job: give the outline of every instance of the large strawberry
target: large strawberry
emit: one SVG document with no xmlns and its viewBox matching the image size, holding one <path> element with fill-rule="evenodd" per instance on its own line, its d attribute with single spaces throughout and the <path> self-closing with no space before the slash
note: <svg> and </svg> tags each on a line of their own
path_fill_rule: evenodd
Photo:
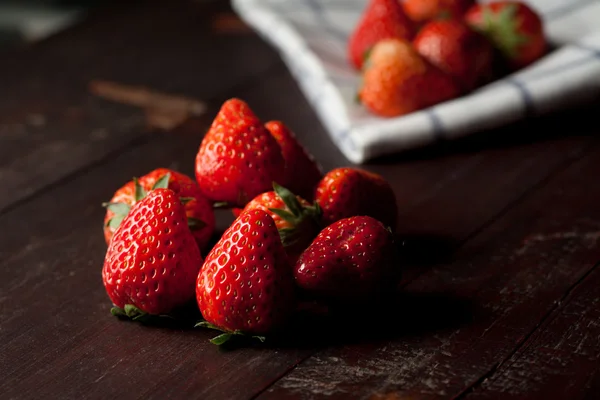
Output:
<svg viewBox="0 0 600 400">
<path fill-rule="evenodd" d="M 279 330 L 291 315 L 295 307 L 295 289 L 292 269 L 289 263 L 274 221 L 264 210 L 254 209 L 242 213 L 224 233 L 221 239 L 208 254 L 197 279 L 196 295 L 199 308 L 206 321 L 198 325 L 221 330 L 225 332 L 212 340 L 216 344 L 222 344 L 236 334 L 253 335 L 265 335 Z"/>
<path fill-rule="evenodd" d="M 472 7 L 465 15 L 467 23 L 487 36 L 492 43 L 498 48 L 505 58 L 510 69 L 515 70 L 525 67 L 543 56 L 547 48 L 547 44 L 542 19 L 531 7 L 520 1 L 495 1 L 485 4 L 479 4 Z"/>
<path fill-rule="evenodd" d="M 390 38 L 399 38 L 411 40 L 415 33 L 415 28 L 414 24 L 405 14 L 398 0 L 369 0 L 369 2 L 364 10 L 358 23 L 351 35 L 348 42 L 348 57 L 353 66 L 357 69 L 361 69 L 368 52 L 378 41 Z"/>
<path fill-rule="evenodd" d="M 280 147 L 275 139 L 264 126 L 244 101 L 235 98 L 229 100 L 224 103 L 203 140 L 196 157 L 196 179 L 203 193 L 214 202 L 225 202 L 231 207 L 242 207 L 250 200 L 260 193 L 270 190 L 273 182 L 283 182 L 285 177 L 285 166 Z"/>
<path fill-rule="evenodd" d="M 429 22 L 420 30 L 413 42 L 414 46 L 418 53 L 440 69 L 457 80 L 465 91 L 469 91 L 491 79 L 493 71 L 494 48 L 486 37 L 475 31 L 458 19 L 443 19 Z"/>
<path fill-rule="evenodd" d="M 322 172 L 320 167 L 314 159 L 298 141 L 293 132 L 286 127 L 281 121 L 268 121 L 265 126 L 277 141 L 280 145 L 283 157 L 285 161 L 285 180 L 279 183 L 288 188 L 297 195 L 307 199 L 312 199 L 316 185 L 322 177 Z"/>
<path fill-rule="evenodd" d="M 268 213 L 273 219 L 279 232 L 282 241 L 292 265 L 294 264 L 299 256 L 320 231 L 321 215 L 321 210 L 317 202 L 313 206 L 300 196 L 295 196 L 291 191 L 286 188 L 274 183 L 274 190 L 259 195 L 247 204 L 243 211 L 247 211 L 255 209 L 260 209 Z"/>
<path fill-rule="evenodd" d="M 174 191 L 184 201 L 188 224 L 201 250 L 205 248 L 214 231 L 215 225 L 215 217 L 211 203 L 206 199 L 193 179 L 183 174 L 170 169 L 158 168 L 139 178 L 135 178 L 117 190 L 110 201 L 104 204 L 107 208 L 104 220 L 104 234 L 106 243 L 109 243 L 116 229 L 135 203 L 141 200 L 152 190 L 160 188 L 168 188 Z"/>
<path fill-rule="evenodd" d="M 433 65 L 417 53 L 410 42 L 399 39 L 387 39 L 377 43 L 370 53 L 363 71 L 362 82 L 358 95 L 359 99 L 369 111 L 377 115 L 385 117 L 391 117 L 404 115 L 456 97 L 460 94 L 460 89 L 453 79 Z"/>
<path fill-rule="evenodd" d="M 300 257 L 294 270 L 294 275 L 298 286 L 311 297 L 322 300 L 349 302 L 370 300 L 376 293 L 385 293 L 394 287 L 400 275 L 393 235 L 382 223 L 368 216 L 356 216 L 339 220 L 322 231 Z"/>
<path fill-rule="evenodd" d="M 126 315 L 136 320 L 148 315 L 159 315 L 168 314 L 194 299 L 195 282 L 202 260 L 199 249 L 187 224 L 186 212 L 179 196 L 173 190 L 160 188 L 152 191 L 145 197 L 134 205 L 116 230 L 107 250 L 102 271 L 102 279 L 108 295 L 115 306 L 112 311 L 114 315 Z"/>
<path fill-rule="evenodd" d="M 445 17 L 458 18 L 462 17 L 467 10 L 475 3 L 475 0 L 403 0 L 402 5 L 405 12 L 414 22 L 425 22 L 440 17 Z"/>
</svg>

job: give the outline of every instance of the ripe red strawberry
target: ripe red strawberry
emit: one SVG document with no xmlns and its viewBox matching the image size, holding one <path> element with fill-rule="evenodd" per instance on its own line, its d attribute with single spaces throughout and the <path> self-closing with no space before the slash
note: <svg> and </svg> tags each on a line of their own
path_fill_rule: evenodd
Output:
<svg viewBox="0 0 600 400">
<path fill-rule="evenodd" d="M 295 306 L 295 289 L 292 269 L 289 263 L 274 221 L 265 211 L 258 209 L 243 212 L 225 232 L 220 240 L 208 254 L 197 279 L 196 295 L 199 308 L 206 322 L 200 325 L 221 330 L 226 333 L 213 339 L 213 343 L 221 344 L 235 334 L 262 335 L 276 331 L 283 326 L 291 315 Z"/>
<path fill-rule="evenodd" d="M 275 183 L 273 191 L 263 193 L 259 195 L 247 204 L 243 211 L 247 211 L 256 209 L 260 209 L 268 213 L 273 218 L 290 261 L 291 265 L 295 264 L 298 257 L 306 248 L 320 231 L 321 214 L 321 210 L 318 204 L 312 205 L 299 196 L 295 196 L 291 191 Z"/>
<path fill-rule="evenodd" d="M 463 90 L 469 91 L 491 79 L 493 71 L 493 64 L 494 48 L 485 36 L 473 30 L 460 20 L 454 19 L 429 21 L 419 32 L 413 42 L 416 51 L 434 65 L 452 77 L 461 84 Z"/>
<path fill-rule="evenodd" d="M 543 23 L 540 17 L 534 10 L 524 3 L 519 1 L 497 1 L 486 4 L 479 4 L 474 6 L 466 13 L 465 18 L 468 24 L 488 37 L 491 42 L 497 47 L 506 59 L 509 68 L 515 70 L 525 67 L 543 56 L 547 48 L 547 44 L 544 32 Z"/>
<path fill-rule="evenodd" d="M 457 97 L 460 93 L 458 86 L 450 77 L 431 64 L 417 53 L 410 42 L 399 39 L 387 39 L 377 43 L 373 48 L 367 61 L 362 77 L 362 85 L 358 94 L 360 100 L 368 110 L 380 116 L 387 117 L 401 116 L 433 105 Z"/>
<path fill-rule="evenodd" d="M 285 163 L 286 177 L 284 181 L 279 183 L 289 189 L 294 193 L 306 199 L 312 199 L 314 195 L 314 191 L 317 184 L 323 175 L 320 167 L 314 159 L 298 141 L 293 133 L 281 121 L 268 121 L 265 126 L 277 141 L 280 145 Z"/>
<path fill-rule="evenodd" d="M 149 191 L 160 188 L 169 188 L 185 201 L 185 210 L 188 220 L 188 224 L 200 249 L 204 249 L 214 231 L 215 225 L 215 218 L 212 206 L 202 193 L 194 180 L 186 175 L 166 168 L 158 168 L 139 178 L 135 178 L 117 190 L 110 201 L 104 204 L 107 208 L 104 220 L 104 234 L 106 243 L 109 243 L 116 229 L 135 203 L 144 198 Z"/>
<path fill-rule="evenodd" d="M 389 183 L 380 175 L 363 170 L 349 167 L 343 167 L 332 170 L 324 176 L 317 188 L 316 201 L 322 209 L 324 225 L 328 225 L 344 218 L 360 215 L 370 216 L 380 221 L 386 226 L 395 229 L 398 212 L 395 195 Z"/>
<path fill-rule="evenodd" d="M 462 17 L 469 8 L 475 4 L 475 0 L 405 0 L 401 3 L 406 14 L 415 22 L 425 22 L 443 16 L 445 17 L 458 18 Z"/>
<path fill-rule="evenodd" d="M 356 216 L 339 220 L 322 231 L 300 257 L 294 270 L 294 275 L 298 286 L 311 297 L 319 299 L 348 302 L 368 300 L 378 292 L 383 293 L 394 287 L 399 277 L 395 246 L 392 233 L 386 229 L 382 223 L 368 216 Z"/>
<path fill-rule="evenodd" d="M 185 208 L 177 194 L 169 189 L 155 189 L 134 205 L 115 232 L 107 250 L 102 272 L 103 282 L 108 295 L 116 307 L 112 310 L 114 315 L 126 315 L 136 320 L 148 314 L 153 315 L 167 314 L 194 299 L 195 282 L 202 260 L 199 249 L 191 232 L 187 225 Z"/>
<path fill-rule="evenodd" d="M 358 23 L 349 39 L 348 46 L 348 57 L 353 66 L 357 69 L 361 69 L 364 61 L 369 50 L 380 40 L 391 38 L 399 38 L 409 40 L 413 38 L 416 28 L 413 23 L 405 14 L 398 0 L 369 0 L 369 2 L 364 10 Z"/>
<path fill-rule="evenodd" d="M 260 193 L 271 190 L 272 182 L 283 182 L 285 177 L 285 166 L 280 146 L 244 101 L 233 98 L 224 103 L 203 140 L 196 157 L 196 178 L 199 185 L 206 197 L 215 202 L 226 202 L 232 207 L 243 207 L 247 202 Z"/>
</svg>

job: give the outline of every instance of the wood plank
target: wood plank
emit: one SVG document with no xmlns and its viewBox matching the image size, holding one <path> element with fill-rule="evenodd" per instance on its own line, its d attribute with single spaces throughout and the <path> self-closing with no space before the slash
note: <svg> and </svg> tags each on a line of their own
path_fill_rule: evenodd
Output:
<svg viewBox="0 0 600 400">
<path fill-rule="evenodd" d="M 555 309 L 549 314 L 544 323 L 523 345 L 519 350 L 500 366 L 478 386 L 473 389 L 465 398 L 470 399 L 540 399 L 558 398 L 565 399 L 590 399 L 597 398 L 600 388 L 600 296 L 598 292 L 600 285 L 600 270 L 597 263 L 593 270 L 573 287 L 556 305 Z M 572 241 L 575 236 L 584 241 L 593 242 L 599 238 L 598 233 L 572 232 L 563 232 L 537 239 L 558 243 Z"/>
<path fill-rule="evenodd" d="M 597 206 L 600 189 L 593 181 L 600 169 L 597 145 L 591 153 L 526 197 L 523 201 L 466 243 L 448 262 L 443 262 L 428 270 L 405 287 L 405 294 L 389 308 L 373 315 L 356 313 L 348 326 L 339 325 L 335 327 L 340 342 L 344 340 L 343 332 L 349 332 L 346 345 L 335 345 L 309 358 L 262 395 L 260 399 L 291 398 L 354 398 L 389 399 L 412 398 L 424 399 L 451 398 L 461 395 L 505 360 L 522 344 L 568 290 L 590 271 L 599 259 L 597 242 L 600 211 Z M 475 185 L 473 191 L 462 195 L 463 203 L 471 204 L 483 188 Z M 439 214 L 419 213 L 423 221 L 435 226 L 435 219 Z M 440 195 L 438 207 L 447 207 Z"/>
<path fill-rule="evenodd" d="M 301 343 L 264 350 L 252 348 L 222 354 L 206 341 L 212 332 L 146 328 L 116 321 L 107 313 L 109 305 L 101 284 L 99 272 L 105 246 L 102 240 L 100 223 L 103 211 L 98 205 L 110 196 L 117 183 L 155 167 L 166 164 L 191 174 L 194 154 L 199 140 L 195 134 L 206 129 L 211 120 L 206 116 L 191 124 L 187 124 L 171 136 L 161 136 L 74 177 L 28 203 L 0 217 L 0 226 L 15 226 L 14 233 L 0 242 L 0 267 L 3 272 L 0 305 L 3 328 L 0 332 L 1 370 L 0 388 L 8 397 L 35 398 L 44 393 L 76 398 L 84 393 L 92 398 L 120 397 L 156 393 L 157 399 L 186 395 L 207 398 L 246 398 L 261 391 L 315 350 Z M 486 177 L 503 183 L 489 187 L 495 194 L 474 199 L 480 207 L 465 203 L 456 205 L 458 215 L 468 215 L 471 208 L 487 211 L 478 215 L 482 223 L 572 157 L 564 148 L 576 153 L 590 145 L 589 137 L 573 137 L 508 149 L 487 151 L 483 157 L 478 154 L 440 156 L 433 160 L 415 160 L 391 167 L 386 174 L 398 186 L 415 193 L 437 182 L 447 174 L 463 170 L 459 180 L 451 180 L 422 201 L 447 198 L 469 179 L 482 180 L 480 171 L 497 164 Z M 301 140 L 311 147 L 317 147 L 324 140 L 314 132 L 324 132 L 309 118 L 305 129 L 298 129 Z M 252 100 L 259 110 L 269 109 L 272 113 L 296 124 L 296 120 L 289 111 L 268 107 L 273 101 L 262 97 L 267 104 Z M 288 77 L 269 82 L 271 94 L 294 87 Z M 296 108 L 308 111 L 308 104 L 294 92 Z M 518 176 L 515 167 L 527 174 L 529 179 L 506 179 L 507 170 L 514 177 Z M 399 197 L 401 203 L 417 207 L 420 200 L 411 202 L 408 197 Z M 222 214 L 218 220 L 222 230 L 230 219 Z M 249 87 L 246 99 L 261 93 Z M 527 157 L 535 157 L 537 168 L 532 167 Z M 491 198 L 496 199 L 493 204 L 483 207 Z M 479 227 L 472 217 L 472 229 Z"/>
<path fill-rule="evenodd" d="M 255 34 L 217 34 L 211 31 L 211 17 L 229 9 L 228 2 L 164 1 L 148 1 L 144 5 L 119 3 L 101 9 L 79 25 L 35 45 L 4 52 L 0 72 L 0 85 L 3 89 L 0 104 L 0 177 L 5 190 L 0 195 L 0 211 L 71 174 L 85 166 L 112 157 L 115 152 L 151 138 L 157 125 L 156 114 L 147 109 L 105 100 L 90 92 L 90 82 L 101 80 L 140 87 L 175 96 L 186 96 L 202 101 L 209 101 L 225 92 L 256 79 L 282 63 L 277 54 Z"/>
</svg>

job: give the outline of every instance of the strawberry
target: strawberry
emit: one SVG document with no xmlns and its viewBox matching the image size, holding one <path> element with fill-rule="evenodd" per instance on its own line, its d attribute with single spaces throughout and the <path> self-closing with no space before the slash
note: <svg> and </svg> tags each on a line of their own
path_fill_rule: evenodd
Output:
<svg viewBox="0 0 600 400">
<path fill-rule="evenodd" d="M 150 191 L 160 188 L 169 188 L 185 201 L 185 210 L 189 226 L 201 251 L 205 248 L 215 229 L 215 217 L 211 204 L 204 196 L 195 181 L 187 175 L 165 168 L 158 168 L 139 178 L 135 178 L 117 190 L 110 201 L 103 204 L 107 209 L 104 220 L 104 234 L 106 243 L 109 243 L 115 231 L 135 203 L 144 198 Z"/>
<path fill-rule="evenodd" d="M 260 209 L 268 213 L 273 219 L 279 232 L 282 241 L 292 265 L 294 264 L 301 253 L 310 243 L 319 232 L 320 228 L 321 210 L 318 204 L 312 205 L 302 198 L 294 195 L 291 191 L 275 183 L 273 191 L 263 193 L 259 195 L 247 204 L 243 211 L 247 211 L 255 209 Z"/>
<path fill-rule="evenodd" d="M 387 39 L 377 43 L 373 48 L 365 66 L 362 77 L 362 84 L 358 94 L 359 99 L 367 109 L 377 115 L 384 117 L 391 117 L 404 115 L 456 97 L 460 94 L 458 86 L 449 76 L 438 69 L 417 53 L 410 42 L 399 39 Z"/>
<path fill-rule="evenodd" d="M 235 98 L 229 100 L 224 103 L 203 140 L 196 157 L 196 178 L 199 185 L 206 197 L 215 202 L 225 202 L 231 207 L 243 207 L 246 203 L 257 195 L 271 189 L 273 181 L 278 182 L 283 182 L 285 177 L 285 165 L 280 146 L 244 101 Z"/>
<path fill-rule="evenodd" d="M 403 0 L 402 5 L 404 10 L 411 20 L 421 23 L 441 17 L 461 18 L 471 6 L 475 4 L 475 0 Z"/>
<path fill-rule="evenodd" d="M 507 65 L 510 70 L 515 70 L 525 67 L 543 56 L 547 48 L 547 44 L 544 32 L 543 23 L 540 17 L 534 10 L 524 3 L 517 1 L 497 1 L 486 4 L 474 5 L 465 15 L 465 19 L 469 25 L 485 34 L 507 60 Z"/>
<path fill-rule="evenodd" d="M 332 170 L 326 174 L 317 187 L 316 196 L 316 201 L 322 209 L 324 226 L 345 218 L 358 215 L 367 215 L 377 219 L 390 228 L 395 229 L 398 212 L 395 195 L 389 183 L 380 175 L 360 169 L 349 167 L 340 167 Z"/>
<path fill-rule="evenodd" d="M 311 297 L 328 301 L 355 302 L 368 300 L 379 292 L 384 293 L 394 287 L 399 277 L 395 246 L 392 233 L 379 221 L 368 216 L 355 216 L 337 221 L 324 229 L 301 255 L 294 269 L 294 274 L 298 287 Z"/>
<path fill-rule="evenodd" d="M 455 19 L 434 20 L 425 24 L 419 32 L 413 42 L 416 51 L 427 60 L 460 83 L 464 91 L 470 91 L 481 84 L 490 80 L 493 70 L 493 64 L 494 48 L 485 36 L 473 30 L 460 20 Z"/>
<path fill-rule="evenodd" d="M 312 199 L 316 185 L 323 176 L 321 169 L 314 159 L 298 141 L 293 133 L 281 121 L 268 121 L 265 126 L 280 145 L 283 157 L 285 161 L 286 178 L 281 184 L 300 196 L 306 199 Z"/>
<path fill-rule="evenodd" d="M 198 325 L 226 332 L 211 341 L 216 344 L 222 344 L 236 334 L 251 335 L 263 335 L 277 331 L 287 322 L 295 307 L 295 289 L 292 269 L 289 263 L 274 221 L 264 210 L 254 209 L 242 213 L 224 233 L 219 241 L 208 254 L 197 278 L 196 296 L 199 308 L 205 320 Z"/>
<path fill-rule="evenodd" d="M 186 210 L 178 195 L 173 190 L 160 188 L 152 191 L 140 201 L 136 202 L 116 230 L 108 246 L 102 272 L 103 282 L 108 295 L 115 306 L 111 311 L 114 315 L 125 316 L 140 319 L 146 316 L 168 314 L 194 299 L 194 285 L 202 260 L 200 252 L 194 238 L 186 222 Z"/>
<path fill-rule="evenodd" d="M 391 38 L 398 38 L 410 40 L 413 38 L 416 29 L 413 23 L 405 14 L 398 0 L 370 0 L 362 14 L 360 19 L 349 39 L 348 44 L 348 56 L 351 63 L 356 69 L 361 69 L 367 54 L 372 47 L 380 40 Z"/>
</svg>

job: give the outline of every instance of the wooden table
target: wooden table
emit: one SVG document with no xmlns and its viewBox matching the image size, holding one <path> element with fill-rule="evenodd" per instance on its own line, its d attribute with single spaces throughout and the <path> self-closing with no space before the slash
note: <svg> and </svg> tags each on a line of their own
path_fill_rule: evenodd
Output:
<svg viewBox="0 0 600 400">
<path fill-rule="evenodd" d="M 235 96 L 247 100 L 261 118 L 285 120 L 326 170 L 350 163 L 337 151 L 275 51 L 236 19 L 223 2 L 149 1 L 139 4 L 106 6 L 76 27 L 30 47 L 4 51 L 0 65 L 0 239 L 0 399 L 180 399 L 450 399 L 596 399 L 600 397 L 600 237 L 600 142 L 597 137 L 599 104 L 525 122 L 465 139 L 374 161 L 363 167 L 384 175 L 394 186 L 400 210 L 400 234 L 406 245 L 402 301 L 383 315 L 356 314 L 344 323 L 308 325 L 285 343 L 221 350 L 208 342 L 213 331 L 166 327 L 150 327 L 114 319 L 99 275 L 106 247 L 102 235 L 103 203 L 121 183 L 162 165 L 193 174 L 193 159 L 202 137 L 223 100 Z M 221 211 L 218 228 L 222 231 L 232 219 Z"/>
</svg>

